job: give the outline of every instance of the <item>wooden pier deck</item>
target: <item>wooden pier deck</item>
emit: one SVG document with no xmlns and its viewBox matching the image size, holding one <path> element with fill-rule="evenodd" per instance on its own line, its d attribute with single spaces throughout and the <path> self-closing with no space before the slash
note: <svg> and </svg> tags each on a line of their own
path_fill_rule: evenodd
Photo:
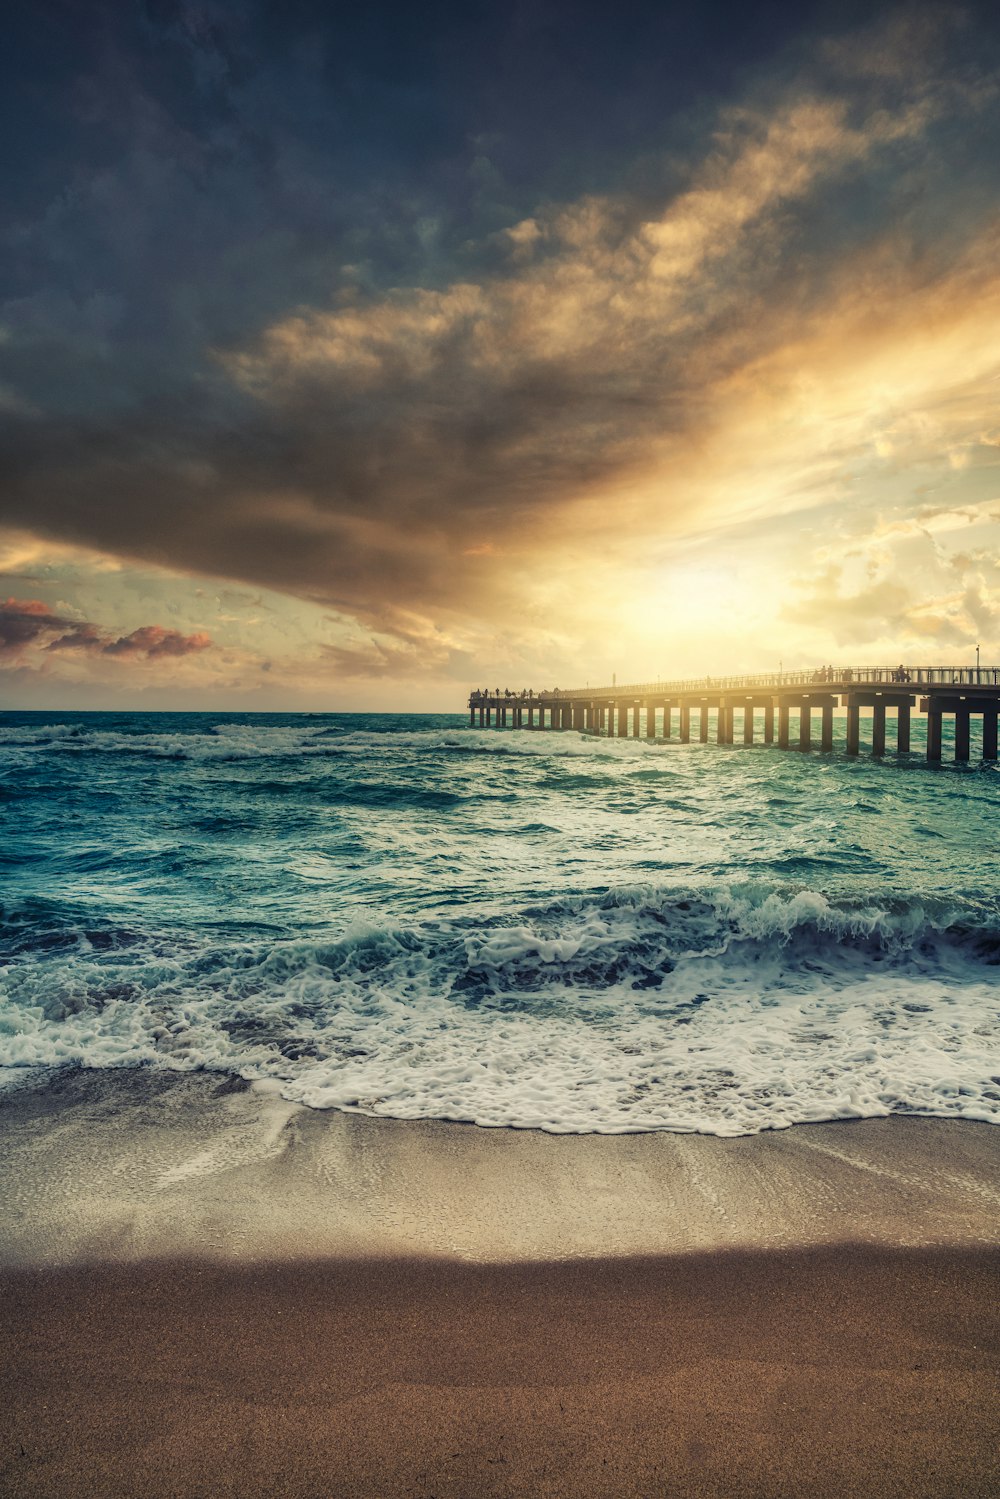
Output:
<svg viewBox="0 0 1000 1499">
<path fill-rule="evenodd" d="M 886 722 L 896 727 L 890 747 L 899 756 L 911 753 L 911 715 L 915 710 L 927 716 L 926 759 L 941 762 L 944 719 L 954 719 L 954 760 L 970 760 L 972 720 L 981 719 L 981 758 L 987 762 L 997 760 L 1000 667 L 903 667 L 824 668 L 820 670 L 544 691 L 472 690 L 469 698 L 470 726 L 538 730 L 570 730 L 597 735 L 671 741 L 753 745 L 756 741 L 786 749 L 833 751 L 834 709 L 846 709 L 846 754 L 857 755 L 861 749 L 861 715 L 871 716 L 871 753 L 878 758 L 887 752 Z"/>
</svg>

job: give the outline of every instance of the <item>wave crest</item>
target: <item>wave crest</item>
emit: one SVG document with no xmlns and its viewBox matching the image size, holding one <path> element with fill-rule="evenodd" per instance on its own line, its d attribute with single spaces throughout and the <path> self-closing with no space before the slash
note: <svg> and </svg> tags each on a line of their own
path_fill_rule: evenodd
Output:
<svg viewBox="0 0 1000 1499">
<path fill-rule="evenodd" d="M 923 893 L 846 901 L 807 891 L 744 884 L 713 889 L 631 889 L 555 901 L 507 916 L 469 917 L 395 929 L 356 926 L 322 942 L 259 937 L 236 944 L 180 943 L 80 928 L 56 942 L 43 910 L 9 914 L 0 930 L 6 954 L 0 1005 L 0 1062 L 12 1069 L 62 1065 L 204 1067 L 276 1079 L 286 1096 L 320 1107 L 569 1131 L 668 1129 L 734 1134 L 816 1119 L 910 1111 L 1000 1121 L 997 1055 L 1000 1015 L 992 967 L 1000 961 L 1000 915 L 991 901 L 943 902 Z"/>
</svg>

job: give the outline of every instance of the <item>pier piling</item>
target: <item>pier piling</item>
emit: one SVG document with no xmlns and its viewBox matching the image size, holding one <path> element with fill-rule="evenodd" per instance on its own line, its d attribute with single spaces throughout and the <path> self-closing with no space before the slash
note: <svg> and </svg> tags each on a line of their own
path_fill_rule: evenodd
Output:
<svg viewBox="0 0 1000 1499">
<path fill-rule="evenodd" d="M 883 701 L 877 701 L 873 706 L 872 749 L 873 756 L 882 756 L 885 752 L 885 705 Z"/>
<path fill-rule="evenodd" d="M 960 761 L 968 761 L 970 756 L 970 716 L 968 708 L 959 708 L 955 714 L 955 760 Z"/>
<path fill-rule="evenodd" d="M 825 703 L 822 708 L 821 747 L 822 752 L 833 752 L 833 703 Z"/>
<path fill-rule="evenodd" d="M 860 748 L 860 705 L 855 695 L 850 695 L 847 699 L 847 720 L 846 753 L 850 756 L 858 756 Z"/>
<path fill-rule="evenodd" d="M 799 728 L 799 750 L 806 751 L 811 748 L 811 704 L 804 699 L 800 704 L 799 711 L 800 715 Z"/>
<path fill-rule="evenodd" d="M 902 703 L 897 706 L 897 753 L 906 753 L 910 752 L 911 732 L 911 710 L 909 704 Z"/>
<path fill-rule="evenodd" d="M 778 749 L 789 749 L 789 706 L 787 701 L 780 701 L 778 707 Z"/>
</svg>

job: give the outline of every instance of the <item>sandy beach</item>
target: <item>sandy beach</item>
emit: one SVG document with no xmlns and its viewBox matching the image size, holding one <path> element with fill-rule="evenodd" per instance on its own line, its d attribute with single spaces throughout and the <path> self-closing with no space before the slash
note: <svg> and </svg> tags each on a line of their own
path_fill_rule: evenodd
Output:
<svg viewBox="0 0 1000 1499">
<path fill-rule="evenodd" d="M 44 1089 L 3 1100 L 2 1352 L 0 1446 L 4 1493 L 20 1496 L 159 1495 L 432 1496 L 523 1495 L 900 1496 L 993 1496 L 1000 1485 L 1000 1218 L 997 1213 L 1000 1135 L 990 1127 L 910 1118 L 823 1125 L 730 1140 L 670 1135 L 563 1137 L 295 1110 L 271 1094 L 203 1076 L 67 1073 Z"/>
<path fill-rule="evenodd" d="M 0 1106 L 3 1141 L 3 1372 L 0 1376 L 0 1471 L 9 1496 L 137 1495 L 456 1496 L 492 1495 L 989 1496 L 1000 1482 L 998 1133 L 989 1127 L 930 1120 L 872 1120 L 730 1139 L 674 1135 L 554 1136 L 303 1111 L 269 1093 L 203 1076 L 63 1074 L 44 1090 L 12 1094 Z"/>
<path fill-rule="evenodd" d="M 5 1369 L 0 1403 L 5 1493 L 14 1496 L 169 1495 L 420 1496 L 531 1495 L 891 1496 L 990 1499 L 998 1491 L 998 1255 L 986 1252 L 843 1249 L 476 1267 L 440 1261 L 341 1262 L 230 1267 L 187 1261 L 6 1274 L 3 1282 Z"/>
</svg>

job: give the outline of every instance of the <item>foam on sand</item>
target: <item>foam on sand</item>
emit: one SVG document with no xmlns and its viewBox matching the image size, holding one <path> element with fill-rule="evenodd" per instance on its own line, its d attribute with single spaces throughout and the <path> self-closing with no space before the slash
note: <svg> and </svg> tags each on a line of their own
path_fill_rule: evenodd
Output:
<svg viewBox="0 0 1000 1499">
<path fill-rule="evenodd" d="M 0 1100 L 0 1195 L 7 1209 L 0 1223 L 0 1262 L 23 1264 L 155 1258 L 189 1254 L 226 1260 L 320 1256 L 419 1255 L 490 1261 L 819 1245 L 848 1241 L 885 1246 L 987 1245 L 1000 1243 L 1000 1131 L 977 1124 L 913 1118 L 810 1125 L 734 1139 L 664 1133 L 576 1136 L 472 1128 L 429 1121 L 406 1122 L 291 1106 L 267 1084 L 251 1086 L 209 1076 L 147 1070 L 60 1073 L 46 1089 L 17 1091 Z"/>
</svg>

